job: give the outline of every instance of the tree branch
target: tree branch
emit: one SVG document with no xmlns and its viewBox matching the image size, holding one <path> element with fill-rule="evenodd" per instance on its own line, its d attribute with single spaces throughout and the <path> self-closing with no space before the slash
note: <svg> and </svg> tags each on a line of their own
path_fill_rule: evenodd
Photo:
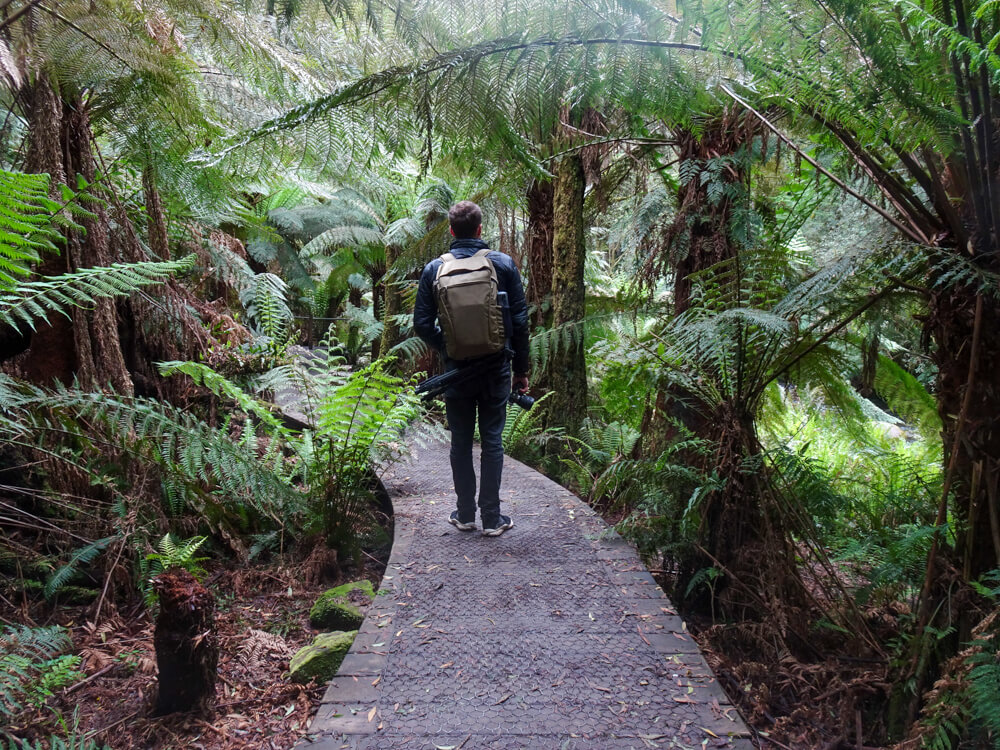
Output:
<svg viewBox="0 0 1000 750">
<path fill-rule="evenodd" d="M 933 244 L 931 239 L 915 228 L 905 225 L 888 212 L 850 187 L 843 181 L 824 168 L 819 163 L 800 148 L 758 111 L 724 84 L 720 84 L 722 90 L 754 115 L 781 140 L 805 160 L 844 191 L 877 213 L 912 240 L 920 244 L 927 245 Z"/>
</svg>

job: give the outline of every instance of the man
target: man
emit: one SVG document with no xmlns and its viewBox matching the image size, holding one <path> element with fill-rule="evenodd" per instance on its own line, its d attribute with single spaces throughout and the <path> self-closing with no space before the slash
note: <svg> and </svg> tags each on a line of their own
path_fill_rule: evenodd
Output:
<svg viewBox="0 0 1000 750">
<path fill-rule="evenodd" d="M 476 530 L 476 482 L 472 454 L 473 435 L 478 411 L 481 448 L 480 483 L 478 500 L 483 536 L 498 536 L 514 526 L 511 517 L 501 514 L 499 493 L 503 461 L 502 435 L 505 424 L 508 398 L 512 387 L 521 392 L 528 390 L 529 336 L 527 309 L 521 278 L 513 260 L 506 254 L 490 250 L 487 256 L 495 268 L 498 290 L 507 294 L 511 323 L 508 348 L 513 351 L 513 381 L 510 361 L 502 356 L 494 369 L 450 388 L 445 394 L 446 413 L 451 433 L 450 458 L 458 507 L 448 520 L 461 531 Z M 438 258 L 427 264 L 421 275 L 414 310 L 414 325 L 417 335 L 442 354 L 447 371 L 470 364 L 453 362 L 447 357 L 434 286 L 442 260 Z M 461 201 L 449 209 L 450 232 L 453 237 L 450 252 L 458 259 L 469 258 L 489 245 L 481 240 L 482 216 L 480 208 L 473 202 Z"/>
</svg>

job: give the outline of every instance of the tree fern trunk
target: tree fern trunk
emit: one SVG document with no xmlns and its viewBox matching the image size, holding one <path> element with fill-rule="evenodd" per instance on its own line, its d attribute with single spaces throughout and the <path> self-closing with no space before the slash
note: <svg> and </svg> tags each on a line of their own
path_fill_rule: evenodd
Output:
<svg viewBox="0 0 1000 750">
<path fill-rule="evenodd" d="M 115 303 L 110 300 L 100 300 L 90 310 L 74 309 L 71 325 L 61 316 L 52 316 L 49 326 L 40 326 L 21 366 L 24 375 L 35 382 L 50 383 L 57 380 L 68 384 L 77 378 L 86 388 L 110 387 L 121 394 L 132 394 L 133 386 L 121 352 Z M 95 181 L 96 167 L 91 149 L 92 134 L 85 102 L 77 95 L 65 100 L 44 75 L 40 75 L 26 93 L 29 109 L 29 146 L 25 167 L 27 171 L 49 173 L 52 177 L 53 189 L 71 179 L 74 189 L 76 175 L 81 175 L 90 185 Z M 47 257 L 39 267 L 40 274 L 49 275 L 113 262 L 109 244 L 109 222 L 105 208 L 98 203 L 87 206 L 95 217 L 81 220 L 86 233 L 69 232 L 62 257 Z"/>
<path fill-rule="evenodd" d="M 147 231 L 149 247 L 154 257 L 159 260 L 168 260 L 170 255 L 167 223 L 160 194 L 157 187 L 155 169 L 151 166 L 147 166 L 142 175 L 143 188 L 147 218 Z"/>
<path fill-rule="evenodd" d="M 691 277 L 718 263 L 731 259 L 739 252 L 739 245 L 731 238 L 732 198 L 724 196 L 713 202 L 709 192 L 712 181 L 700 179 L 710 160 L 735 154 L 756 131 L 746 129 L 742 115 L 726 110 L 698 131 L 678 129 L 674 132 L 677 155 L 685 173 L 695 175 L 680 185 L 677 196 L 678 211 L 664 238 L 658 254 L 651 256 L 646 273 L 673 273 L 673 304 L 675 315 L 686 311 L 691 305 Z M 677 421 L 699 436 L 704 434 L 706 423 L 689 394 L 675 391 L 660 390 L 648 404 L 644 420 L 647 430 L 641 438 L 646 456 L 657 457 L 676 438 Z M 718 178 L 728 183 L 745 184 L 748 180 L 747 170 L 732 168 L 723 172 Z"/>
<path fill-rule="evenodd" d="M 578 430 L 586 414 L 587 402 L 587 380 L 582 323 L 585 313 L 584 269 L 586 252 L 583 213 L 584 187 L 584 172 L 581 157 L 575 154 L 562 158 L 557 167 L 553 190 L 553 212 L 552 327 L 569 326 L 566 333 L 560 336 L 562 342 L 550 352 L 547 376 L 554 394 L 549 401 L 549 415 L 558 415 L 558 420 L 571 434 Z"/>
<path fill-rule="evenodd" d="M 180 711 L 207 712 L 214 700 L 219 650 L 214 624 L 215 599 L 187 570 L 173 568 L 156 577 L 153 583 L 159 597 L 160 611 L 155 627 L 154 641 L 158 670 L 158 690 L 155 715 L 164 715 Z"/>
<path fill-rule="evenodd" d="M 997 501 L 1000 495 L 1000 388 L 995 374 L 1000 370 L 1000 311 L 989 293 L 984 298 L 976 362 L 971 360 L 977 290 L 969 288 L 950 288 L 932 297 L 930 321 L 936 346 L 935 357 L 939 370 L 937 385 L 938 409 L 943 425 L 944 464 L 947 468 L 954 460 L 952 488 L 954 493 L 952 508 L 957 523 L 956 552 L 964 581 L 978 580 L 983 574 L 1000 566 L 1000 552 L 994 539 L 1000 532 L 994 525 L 997 519 Z M 963 424 L 958 423 L 967 391 L 969 400 Z M 956 433 L 960 428 L 962 433 L 956 442 Z"/>
<path fill-rule="evenodd" d="M 527 232 L 527 242 L 528 260 L 526 272 L 526 296 L 531 314 L 532 328 L 547 327 L 551 317 L 551 301 L 553 269 L 553 181 L 540 181 L 536 179 L 532 181 L 527 194 L 528 221 Z"/>
<path fill-rule="evenodd" d="M 386 268 L 389 269 L 386 275 L 391 281 L 385 285 L 385 294 L 384 313 L 382 318 L 383 324 L 383 330 L 380 347 L 380 351 L 384 356 L 401 341 L 399 325 L 395 322 L 395 318 L 403 311 L 402 294 L 392 269 L 399 255 L 400 247 L 393 245 L 386 245 Z"/>
</svg>

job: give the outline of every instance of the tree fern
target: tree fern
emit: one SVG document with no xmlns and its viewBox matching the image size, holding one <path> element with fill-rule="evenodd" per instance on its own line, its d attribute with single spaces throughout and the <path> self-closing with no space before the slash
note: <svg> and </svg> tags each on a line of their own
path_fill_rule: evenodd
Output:
<svg viewBox="0 0 1000 750">
<path fill-rule="evenodd" d="M 293 316 L 287 301 L 288 287 L 280 277 L 270 273 L 261 273 L 253 276 L 249 284 L 240 291 L 240 300 L 256 330 L 259 334 L 283 343 L 288 337 Z"/>
<path fill-rule="evenodd" d="M 226 430 L 211 427 L 183 410 L 155 400 L 119 398 L 105 393 L 81 391 L 63 386 L 50 390 L 34 387 L 3 377 L 0 381 L 0 400 L 9 405 L 5 417 L 0 422 L 0 433 L 13 443 L 44 448 L 50 436 L 75 435 L 84 440 L 103 444 L 125 456 L 153 465 L 172 478 L 172 488 L 183 493 L 187 502 L 210 503 L 235 509 L 244 503 L 283 524 L 285 514 L 293 511 L 296 493 L 284 468 L 283 458 L 274 445 L 265 453 L 252 454 Z M 102 455 L 97 453 L 87 462 L 76 462 L 77 466 L 96 477 L 103 476 Z M 73 460 L 59 453 L 59 460 Z"/>
</svg>

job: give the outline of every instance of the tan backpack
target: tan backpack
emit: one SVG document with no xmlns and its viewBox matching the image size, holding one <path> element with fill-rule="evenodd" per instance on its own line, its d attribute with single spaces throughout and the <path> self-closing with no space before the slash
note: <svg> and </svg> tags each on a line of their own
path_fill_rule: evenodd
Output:
<svg viewBox="0 0 1000 750">
<path fill-rule="evenodd" d="M 497 353 L 504 349 L 506 343 L 502 312 L 498 302 L 498 287 L 496 270 L 487 256 L 491 250 L 484 248 L 468 258 L 458 259 L 451 253 L 444 254 L 434 282 L 434 290 L 437 303 L 439 320 L 443 331 L 448 358 L 455 360 L 469 360 Z"/>
</svg>

